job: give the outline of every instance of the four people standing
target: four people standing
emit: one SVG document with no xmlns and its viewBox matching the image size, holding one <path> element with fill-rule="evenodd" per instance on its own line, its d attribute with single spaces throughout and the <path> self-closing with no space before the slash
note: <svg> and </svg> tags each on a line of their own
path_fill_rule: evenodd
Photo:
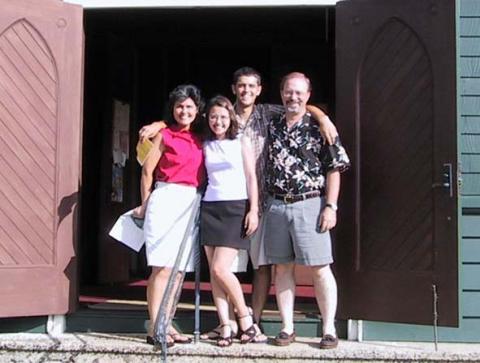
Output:
<svg viewBox="0 0 480 363">
<path fill-rule="evenodd" d="M 316 297 L 323 318 L 324 330 L 321 348 L 335 348 L 338 342 L 334 325 L 336 306 L 336 283 L 329 266 L 332 262 L 330 238 L 328 232 L 336 223 L 336 205 L 340 183 L 339 172 L 348 167 L 348 158 L 338 140 L 331 146 L 325 145 L 320 129 L 330 143 L 337 133 L 327 116 L 315 108 L 317 122 L 307 111 L 307 104 L 310 94 L 310 80 L 300 72 L 286 75 L 281 85 L 282 106 L 255 105 L 256 98 L 261 92 L 260 74 L 250 68 L 242 68 L 235 73 L 232 89 L 236 97 L 235 112 L 229 100 L 220 96 L 212 99 L 207 110 L 208 136 L 203 148 L 208 176 L 208 186 L 202 203 L 201 224 L 201 238 L 209 262 L 212 288 L 220 322 L 219 346 L 230 346 L 233 336 L 229 321 L 227 296 L 234 305 L 240 327 L 240 339 L 243 344 L 258 337 L 259 329 L 252 324 L 260 318 L 270 285 L 270 264 L 275 264 L 277 300 L 282 319 L 282 329 L 275 339 L 276 345 L 287 345 L 295 339 L 293 324 L 293 309 L 295 289 L 294 263 L 309 265 L 312 272 Z M 254 320 L 247 307 L 238 279 L 230 270 L 231 263 L 241 249 L 249 249 L 255 271 L 253 300 Z M 144 213 L 148 195 L 147 190 L 149 166 L 142 175 L 142 206 L 137 209 L 138 214 Z M 269 201 L 265 216 L 259 221 L 259 217 L 267 204 L 265 180 L 268 180 Z M 164 152 L 162 137 L 153 139 L 160 151 Z M 148 203 L 146 224 L 149 229 L 151 224 L 150 210 L 151 199 Z M 237 135 L 237 128 L 244 134 L 241 142 Z M 156 157 L 146 162 L 150 165 L 160 160 Z M 258 272 L 260 266 L 265 266 L 263 274 Z M 245 237 L 254 234 L 251 243 Z M 202 174 L 199 168 L 195 174 L 197 178 Z M 141 136 L 145 136 L 145 129 L 141 129 Z M 262 292 L 255 296 L 255 289 Z"/>
</svg>

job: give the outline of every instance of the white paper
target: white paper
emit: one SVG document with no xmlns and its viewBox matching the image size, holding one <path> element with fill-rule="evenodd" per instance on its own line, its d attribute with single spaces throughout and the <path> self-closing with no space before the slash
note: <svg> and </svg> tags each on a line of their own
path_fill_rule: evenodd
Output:
<svg viewBox="0 0 480 363">
<path fill-rule="evenodd" d="M 132 218 L 133 210 L 131 210 L 126 213 L 120 216 L 111 230 L 110 229 L 109 235 L 115 239 L 129 247 L 137 252 L 141 249 L 145 242 L 144 237 L 144 231 L 136 225 Z"/>
</svg>

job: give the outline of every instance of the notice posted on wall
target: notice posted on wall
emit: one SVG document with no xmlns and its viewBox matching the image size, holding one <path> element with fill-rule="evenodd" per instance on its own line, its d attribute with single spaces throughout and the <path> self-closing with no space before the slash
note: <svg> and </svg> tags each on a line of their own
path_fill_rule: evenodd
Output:
<svg viewBox="0 0 480 363">
<path fill-rule="evenodd" d="M 112 184 L 111 201 L 121 203 L 123 202 L 124 186 L 124 169 L 129 156 L 129 143 L 130 109 L 130 105 L 115 99 L 113 101 L 112 139 Z"/>
<path fill-rule="evenodd" d="M 123 201 L 123 178 L 124 168 L 121 166 L 117 164 L 113 164 L 112 171 L 112 186 L 111 201 L 113 202 L 117 202 L 122 203 Z"/>
<path fill-rule="evenodd" d="M 113 116 L 112 129 L 113 133 L 112 138 L 112 155 L 115 164 L 119 164 L 124 168 L 129 156 L 129 136 L 130 114 L 130 108 L 129 104 L 113 99 Z"/>
</svg>

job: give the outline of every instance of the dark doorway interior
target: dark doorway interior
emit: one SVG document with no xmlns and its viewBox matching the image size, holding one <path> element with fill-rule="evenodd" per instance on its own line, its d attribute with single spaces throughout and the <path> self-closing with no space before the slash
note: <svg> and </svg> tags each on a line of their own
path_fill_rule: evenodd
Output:
<svg viewBox="0 0 480 363">
<path fill-rule="evenodd" d="M 285 8 L 160 9 L 86 10 L 86 37 L 83 162 L 83 172 L 80 250 L 80 283 L 84 286 L 144 279 L 148 274 L 142 251 L 138 255 L 108 238 L 108 232 L 117 216 L 138 204 L 140 168 L 136 162 L 134 154 L 138 128 L 152 121 L 163 118 L 168 92 L 177 84 L 194 83 L 202 89 L 205 99 L 219 93 L 230 96 L 231 75 L 235 69 L 247 65 L 257 68 L 264 76 L 264 90 L 259 102 L 279 103 L 278 84 L 281 76 L 291 71 L 302 71 L 311 78 L 314 88 L 312 103 L 316 103 L 333 112 L 335 90 L 334 7 L 295 7 Z M 112 202 L 112 136 L 113 98 L 130 105 L 129 130 L 130 152 L 123 171 L 123 202 Z"/>
</svg>

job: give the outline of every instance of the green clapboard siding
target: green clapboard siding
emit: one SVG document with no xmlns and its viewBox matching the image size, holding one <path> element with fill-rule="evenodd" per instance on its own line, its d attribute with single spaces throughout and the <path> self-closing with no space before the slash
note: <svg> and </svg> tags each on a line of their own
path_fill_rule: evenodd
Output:
<svg viewBox="0 0 480 363">
<path fill-rule="evenodd" d="M 460 4 L 459 9 L 459 13 L 461 17 L 480 16 L 480 2 L 477 0 L 460 0 L 459 3 Z M 460 27 L 461 29 L 461 24 L 464 19 L 461 19 L 460 23 Z"/>
<path fill-rule="evenodd" d="M 461 169 L 463 173 L 470 173 L 474 172 L 475 173 L 479 173 L 480 171 L 480 155 L 461 155 L 461 162 L 462 166 Z"/>
<path fill-rule="evenodd" d="M 461 80 L 460 85 L 460 90 L 462 95 L 480 95 L 480 78 L 465 78 Z"/>
<path fill-rule="evenodd" d="M 461 199 L 461 204 L 462 208 L 480 208 L 480 196 L 462 196 Z M 463 222 L 463 221 L 465 217 L 462 217 L 462 224 Z"/>
<path fill-rule="evenodd" d="M 480 104 L 480 97 L 478 96 L 461 96 L 460 103 L 460 111 L 462 116 L 477 115 L 479 114 Z"/>
<path fill-rule="evenodd" d="M 461 191 L 462 195 L 480 195 L 480 174 L 472 174 L 464 173 L 462 176 L 463 181 Z"/>
<path fill-rule="evenodd" d="M 459 45 L 462 57 L 463 56 L 480 56 L 480 37 L 462 37 L 461 35 Z"/>
<path fill-rule="evenodd" d="M 464 290 L 480 290 L 480 264 L 463 264 L 462 269 L 462 273 L 463 279 L 460 287 Z"/>
<path fill-rule="evenodd" d="M 393 341 L 434 341 L 433 330 L 433 326 L 427 326 L 404 324 L 400 324 L 365 321 L 363 325 L 363 336 L 364 340 Z M 454 328 L 440 327 L 438 330 L 438 340 L 441 342 L 480 342 L 480 319 L 461 319 L 459 328 Z"/>
<path fill-rule="evenodd" d="M 480 77 L 480 57 L 461 57 L 459 60 L 459 66 L 458 66 L 460 74 L 460 77 Z"/>
<path fill-rule="evenodd" d="M 461 141 L 460 149 L 462 153 L 475 153 L 480 154 L 480 134 L 463 134 L 465 135 L 461 135 L 461 138 L 460 143 Z"/>
<path fill-rule="evenodd" d="M 462 241 L 462 246 L 463 262 L 476 263 L 480 263 L 480 238 L 475 238 L 467 239 L 463 238 Z M 480 302 L 479 304 L 479 309 L 480 307 Z"/>
<path fill-rule="evenodd" d="M 463 237 L 474 238 L 480 238 L 480 215 L 464 215 L 462 218 L 462 231 Z"/>
<path fill-rule="evenodd" d="M 474 115 L 476 116 L 463 116 L 460 121 L 460 132 L 463 134 L 467 133 L 471 133 L 480 134 L 480 116 Z"/>
<path fill-rule="evenodd" d="M 480 318 L 480 303 L 479 305 L 480 297 L 480 291 L 471 291 L 467 292 L 464 292 L 462 296 L 463 296 L 462 300 L 463 308 L 463 314 L 465 317 L 472 318 Z"/>
<path fill-rule="evenodd" d="M 463 36 L 480 36 L 480 17 L 475 17 L 477 18 L 463 18 L 460 23 L 460 35 Z"/>
</svg>

